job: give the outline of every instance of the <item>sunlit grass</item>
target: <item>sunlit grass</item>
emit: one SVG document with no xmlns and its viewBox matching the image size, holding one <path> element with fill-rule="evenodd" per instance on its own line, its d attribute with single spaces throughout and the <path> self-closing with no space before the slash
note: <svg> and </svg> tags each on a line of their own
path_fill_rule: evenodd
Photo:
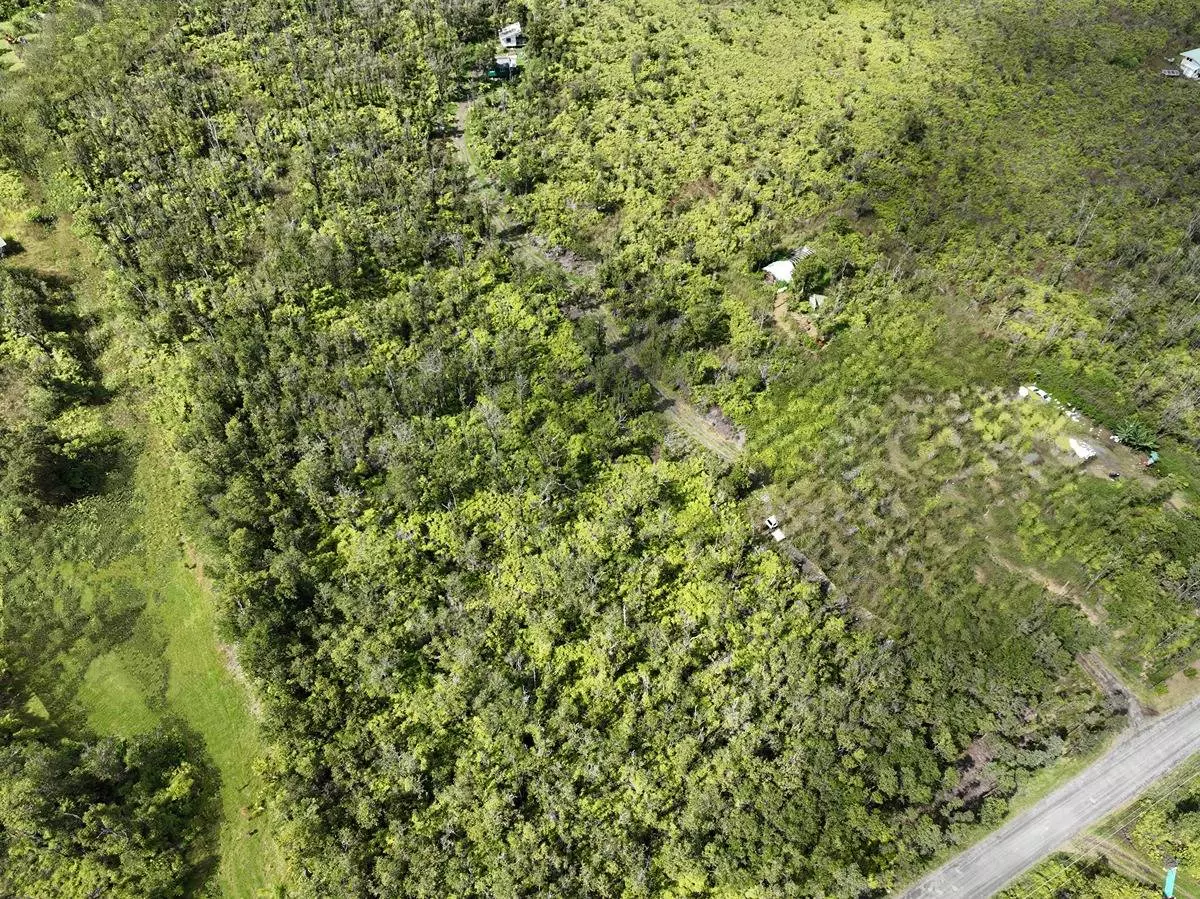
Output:
<svg viewBox="0 0 1200 899">
<path fill-rule="evenodd" d="M 133 475 L 134 491 L 122 509 L 126 527 L 142 532 L 135 552 L 115 560 L 112 567 L 136 570 L 144 607 L 128 639 L 90 661 L 77 697 L 91 726 L 99 732 L 126 735 L 153 728 L 164 721 L 177 721 L 201 738 L 220 779 L 221 824 L 218 839 L 219 861 L 214 877 L 221 896 L 250 898 L 270 892 L 282 879 L 282 862 L 260 812 L 262 781 L 253 767 L 264 751 L 259 726 L 253 716 L 247 690 L 236 677 L 218 637 L 215 599 L 186 561 L 180 545 L 174 499 L 177 495 L 162 452 L 150 447 L 138 458 Z M 95 577 L 97 603 L 105 602 L 104 570 Z"/>
<path fill-rule="evenodd" d="M 71 731 L 77 728 L 103 735 L 131 736 L 165 724 L 180 726 L 200 739 L 219 777 L 218 859 L 208 889 L 225 898 L 276 895 L 283 880 L 283 862 L 261 809 L 263 782 L 254 769 L 265 748 L 246 684 L 234 673 L 217 633 L 217 603 L 209 585 L 186 560 L 180 539 L 179 496 L 169 452 L 143 429 L 139 398 L 131 395 L 105 412 L 124 432 L 124 464 L 109 474 L 108 489 L 57 512 L 34 541 L 18 583 L 6 586 L 44 596 L 49 614 L 38 624 L 39 644 L 27 647 L 37 695 L 35 712 Z M 104 300 L 86 251 L 63 219 L 45 225 L 32 220 L 38 187 L 0 170 L 0 234 L 18 246 L 1 264 L 71 281 L 83 311 L 97 313 Z M 110 347 L 101 362 L 106 381 L 122 386 L 132 354 L 124 347 Z"/>
</svg>

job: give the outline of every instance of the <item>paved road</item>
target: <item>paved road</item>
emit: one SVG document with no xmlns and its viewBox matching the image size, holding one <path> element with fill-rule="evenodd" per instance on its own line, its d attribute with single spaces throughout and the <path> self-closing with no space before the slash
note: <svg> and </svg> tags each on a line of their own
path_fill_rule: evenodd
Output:
<svg viewBox="0 0 1200 899">
<path fill-rule="evenodd" d="M 1140 728 L 1127 730 L 1109 753 L 1077 777 L 903 893 L 901 899 L 948 899 L 952 897 L 983 899 L 994 894 L 1072 838 L 1139 795 L 1153 783 L 1200 750 L 1200 698 L 1160 718 L 1147 720 Z"/>
</svg>

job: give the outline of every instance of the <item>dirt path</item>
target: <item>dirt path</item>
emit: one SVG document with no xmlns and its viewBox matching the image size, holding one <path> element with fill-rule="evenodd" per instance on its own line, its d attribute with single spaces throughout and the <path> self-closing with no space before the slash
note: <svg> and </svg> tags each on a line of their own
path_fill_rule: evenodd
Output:
<svg viewBox="0 0 1200 899">
<path fill-rule="evenodd" d="M 1074 604 L 1082 611 L 1092 624 L 1101 625 L 1102 617 L 1099 611 L 1089 603 L 1084 598 L 1070 583 L 1061 583 L 1033 567 L 1019 565 L 992 552 L 991 557 L 996 564 L 1010 572 L 1025 578 L 1037 584 L 1050 593 Z"/>
<path fill-rule="evenodd" d="M 1121 680 L 1115 671 L 1094 651 L 1077 656 L 1076 660 L 1079 665 L 1108 697 L 1115 707 L 1124 710 L 1130 725 L 1136 728 L 1142 726 L 1147 714 L 1147 710 Z"/>
<path fill-rule="evenodd" d="M 641 375 L 653 388 L 663 401 L 660 412 L 671 425 L 682 432 L 703 448 L 730 463 L 735 462 L 742 453 L 742 447 L 738 442 L 723 435 L 692 405 L 685 401 L 663 384 L 648 376 L 632 361 L 621 354 L 630 370 Z"/>
<path fill-rule="evenodd" d="M 1076 660 L 1080 667 L 1109 698 L 1116 708 L 1125 710 L 1130 723 L 1136 727 L 1142 724 L 1148 711 L 1136 697 L 1135 693 L 1124 684 L 1120 677 L 1095 651 L 1077 655 Z M 1090 603 L 1069 583 L 1062 583 L 1033 567 L 1019 565 L 994 553 L 990 556 L 996 564 L 1009 571 L 1037 584 L 1053 595 L 1071 602 L 1084 613 L 1092 624 L 1100 625 L 1102 621 L 1101 613 Z"/>
<path fill-rule="evenodd" d="M 450 138 L 460 160 L 470 175 L 473 190 L 483 205 L 493 236 L 507 244 L 519 256 L 537 265 L 552 262 L 535 247 L 520 223 L 513 218 L 500 188 L 484 175 L 469 147 L 466 134 L 469 114 L 475 103 L 474 99 L 457 102 L 455 110 L 455 125 Z"/>
<path fill-rule="evenodd" d="M 469 113 L 474 101 L 464 100 L 457 103 L 455 119 L 455 131 L 452 137 L 452 141 L 461 159 L 465 162 L 472 173 L 476 171 L 475 167 L 471 159 L 466 140 L 466 127 Z"/>
<path fill-rule="evenodd" d="M 777 325 L 787 334 L 792 337 L 798 336 L 798 329 L 808 335 L 811 339 L 819 344 L 821 340 L 821 334 L 819 330 L 808 316 L 791 309 L 789 301 L 790 291 L 782 290 L 777 293 L 774 306 L 774 318 Z"/>
</svg>

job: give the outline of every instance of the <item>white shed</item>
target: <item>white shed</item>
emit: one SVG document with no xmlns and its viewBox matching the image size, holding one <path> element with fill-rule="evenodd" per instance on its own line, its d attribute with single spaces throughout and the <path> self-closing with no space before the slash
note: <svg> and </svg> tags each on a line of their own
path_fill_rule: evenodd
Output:
<svg viewBox="0 0 1200 899">
<path fill-rule="evenodd" d="M 525 40 L 520 22 L 507 25 L 500 29 L 498 35 L 500 44 L 506 49 L 510 49 L 518 47 L 524 44 Z"/>
<path fill-rule="evenodd" d="M 1185 77 L 1195 79 L 1200 79 L 1200 47 L 1181 54 L 1179 69 L 1181 74 Z"/>
<path fill-rule="evenodd" d="M 6 241 L 2 238 L 0 238 L 0 258 L 4 257 L 7 245 Z"/>
</svg>

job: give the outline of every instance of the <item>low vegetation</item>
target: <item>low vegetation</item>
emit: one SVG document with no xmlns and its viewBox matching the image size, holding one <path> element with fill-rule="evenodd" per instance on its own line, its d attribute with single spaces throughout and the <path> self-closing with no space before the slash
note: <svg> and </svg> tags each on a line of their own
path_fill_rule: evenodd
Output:
<svg viewBox="0 0 1200 899">
<path fill-rule="evenodd" d="M 1127 808 L 1120 811 L 1076 839 L 1000 895 L 1006 899 L 1051 895 L 1065 899 L 1157 899 L 1162 898 L 1166 872 L 1171 865 L 1176 867 L 1175 896 L 1186 899 L 1200 894 L 1200 787 L 1197 780 L 1200 770 L 1193 761 Z"/>
<path fill-rule="evenodd" d="M 121 388 L 132 381 L 137 341 L 126 341 L 75 238 L 33 201 L 39 190 L 5 167 L 0 170 L 0 230 L 10 245 L 0 273 L 0 453 L 5 490 L 0 509 L 0 723 L 5 742 L 0 812 L 0 893 L 7 895 L 193 895 L 207 882 L 222 896 L 261 896 L 283 877 L 262 807 L 264 786 L 255 766 L 264 751 L 229 649 L 217 640 L 216 603 L 180 548 L 180 491 L 170 474 L 171 460 L 145 435 L 146 395 Z"/>
<path fill-rule="evenodd" d="M 80 589 L 74 566 L 101 568 L 126 551 L 131 535 L 105 533 L 105 477 L 115 458 L 117 438 L 104 421 L 101 389 L 80 336 L 86 331 L 72 316 L 69 292 L 22 273 L 0 270 L 0 371 L 4 375 L 0 446 L 3 459 L 4 499 L 0 509 L 0 767 L 0 892 L 11 895 L 178 895 L 195 878 L 207 831 L 204 807 L 213 782 L 202 752 L 178 728 L 157 725 L 128 736 L 97 736 L 73 718 L 75 692 L 81 684 L 89 657 L 124 628 L 135 601 L 127 592 L 108 603 Z"/>
</svg>

